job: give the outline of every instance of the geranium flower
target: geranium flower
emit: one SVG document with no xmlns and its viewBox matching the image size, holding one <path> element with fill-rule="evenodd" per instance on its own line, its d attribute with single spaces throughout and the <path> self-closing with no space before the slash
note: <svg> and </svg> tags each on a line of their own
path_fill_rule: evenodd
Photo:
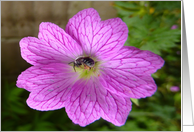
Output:
<svg viewBox="0 0 194 132">
<path fill-rule="evenodd" d="M 119 18 L 115 18 L 102 21 L 97 11 L 91 8 L 81 11 L 71 18 L 66 26 L 65 31 L 55 24 L 48 22 L 42 22 L 39 27 L 39 31 L 38 38 L 32 37 L 26 37 L 20 40 L 21 54 L 24 59 L 33 66 L 20 74 L 17 81 L 17 85 L 19 88 L 23 88 L 31 92 L 27 101 L 28 106 L 34 109 L 42 111 L 54 110 L 62 108 L 65 108 L 68 116 L 75 124 L 79 124 L 81 126 L 85 126 L 101 118 L 102 118 L 118 126 L 124 125 L 132 106 L 130 98 L 134 98 L 138 99 L 148 97 L 153 95 L 157 88 L 156 84 L 151 76 L 158 69 L 162 67 L 164 62 L 161 57 L 149 51 L 143 51 L 137 48 L 129 46 L 123 46 L 128 36 L 128 29 L 125 23 Z M 75 61 L 81 57 L 88 57 L 94 62 L 94 66 L 90 67 L 82 60 L 80 65 L 74 65 Z"/>
<path fill-rule="evenodd" d="M 177 92 L 181 89 L 177 86 L 172 86 L 171 88 L 170 86 L 170 91 L 175 92 Z"/>
<path fill-rule="evenodd" d="M 174 25 L 170 28 L 173 30 L 173 29 L 177 29 L 179 27 L 176 25 Z"/>
</svg>

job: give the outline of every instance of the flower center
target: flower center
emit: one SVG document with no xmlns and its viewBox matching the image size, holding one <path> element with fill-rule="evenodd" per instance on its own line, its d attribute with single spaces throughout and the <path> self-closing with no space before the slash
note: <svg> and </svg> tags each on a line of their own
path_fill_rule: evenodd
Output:
<svg viewBox="0 0 194 132">
<path fill-rule="evenodd" d="M 100 75 L 99 68 L 100 62 L 96 60 L 98 59 L 92 57 L 88 57 L 80 56 L 81 57 L 77 57 L 73 63 L 72 61 L 72 65 L 71 63 L 74 72 L 77 72 L 79 74 L 79 78 L 89 79 L 90 77 L 94 76 L 96 77 Z"/>
</svg>

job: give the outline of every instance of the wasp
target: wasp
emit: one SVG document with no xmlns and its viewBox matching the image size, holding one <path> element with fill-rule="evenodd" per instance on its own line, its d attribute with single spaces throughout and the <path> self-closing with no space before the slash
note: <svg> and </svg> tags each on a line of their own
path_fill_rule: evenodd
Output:
<svg viewBox="0 0 194 132">
<path fill-rule="evenodd" d="M 76 72 L 75 67 L 76 66 L 77 67 L 81 67 L 83 64 L 84 68 L 84 69 L 88 69 L 89 70 L 95 65 L 95 61 L 91 58 L 90 57 L 86 57 L 80 56 L 81 57 L 77 57 L 74 62 L 71 62 L 68 64 L 73 63 L 73 67 L 75 72 Z"/>
</svg>

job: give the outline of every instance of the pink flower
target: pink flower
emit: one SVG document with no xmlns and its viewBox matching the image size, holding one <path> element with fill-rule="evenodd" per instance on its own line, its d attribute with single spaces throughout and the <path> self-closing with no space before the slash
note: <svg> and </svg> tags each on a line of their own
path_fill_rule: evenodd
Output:
<svg viewBox="0 0 194 132">
<path fill-rule="evenodd" d="M 176 25 L 174 25 L 170 28 L 173 30 L 173 29 L 177 29 L 179 27 Z"/>
<path fill-rule="evenodd" d="M 101 118 L 102 118 L 118 126 L 124 125 L 132 106 L 130 98 L 134 98 L 138 99 L 152 96 L 155 92 L 157 87 L 151 75 L 153 73 L 158 69 L 162 67 L 164 63 L 163 59 L 159 56 L 149 51 L 143 51 L 131 46 L 123 46 L 128 36 L 128 29 L 125 23 L 119 18 L 115 18 L 102 21 L 97 11 L 91 8 L 80 11 L 80 12 L 70 19 L 66 27 L 65 31 L 53 23 L 46 22 L 42 22 L 39 27 L 39 31 L 38 38 L 32 37 L 25 37 L 20 42 L 21 54 L 24 59 L 33 66 L 20 74 L 17 81 L 17 86 L 31 92 L 27 101 L 28 106 L 34 109 L 42 111 L 54 110 L 62 108 L 64 107 L 69 117 L 75 124 L 79 124 L 81 126 L 85 126 Z M 84 57 L 88 57 L 95 62 L 94 67 L 89 67 L 85 62 L 78 65 L 73 66 L 75 60 L 79 59 L 80 56 Z"/>
<path fill-rule="evenodd" d="M 177 86 L 173 86 L 169 89 L 173 92 L 178 92 L 179 91 L 179 87 Z"/>
</svg>

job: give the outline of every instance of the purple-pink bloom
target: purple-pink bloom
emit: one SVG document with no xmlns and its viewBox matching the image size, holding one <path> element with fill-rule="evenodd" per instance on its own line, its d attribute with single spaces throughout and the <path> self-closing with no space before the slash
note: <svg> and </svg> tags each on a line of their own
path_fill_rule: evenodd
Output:
<svg viewBox="0 0 194 132">
<path fill-rule="evenodd" d="M 173 30 L 173 29 L 177 29 L 179 27 L 176 25 L 174 25 L 170 28 Z"/>
<path fill-rule="evenodd" d="M 130 98 L 134 98 L 138 99 L 152 96 L 155 92 L 157 87 L 151 75 L 163 66 L 164 60 L 159 56 L 149 51 L 144 51 L 131 46 L 123 46 L 128 36 L 128 29 L 126 24 L 119 18 L 115 18 L 102 21 L 97 11 L 91 8 L 89 8 L 79 12 L 69 20 L 65 30 L 54 24 L 49 22 L 42 22 L 39 27 L 39 31 L 38 38 L 32 37 L 26 37 L 20 40 L 21 53 L 22 57 L 29 63 L 34 65 L 20 74 L 17 81 L 17 85 L 19 88 L 23 88 L 31 92 L 27 101 L 28 106 L 34 109 L 42 111 L 54 110 L 62 108 L 65 108 L 67 114 L 73 123 L 85 126 L 101 118 L 102 118 L 118 126 L 124 125 L 131 109 L 132 105 Z M 75 61 L 80 56 L 90 57 L 95 61 L 95 65 L 90 69 L 75 66 L 76 72 L 70 63 Z"/>
<path fill-rule="evenodd" d="M 181 89 L 177 86 L 173 86 L 169 88 L 171 89 L 170 90 L 173 92 L 177 92 Z"/>
</svg>

